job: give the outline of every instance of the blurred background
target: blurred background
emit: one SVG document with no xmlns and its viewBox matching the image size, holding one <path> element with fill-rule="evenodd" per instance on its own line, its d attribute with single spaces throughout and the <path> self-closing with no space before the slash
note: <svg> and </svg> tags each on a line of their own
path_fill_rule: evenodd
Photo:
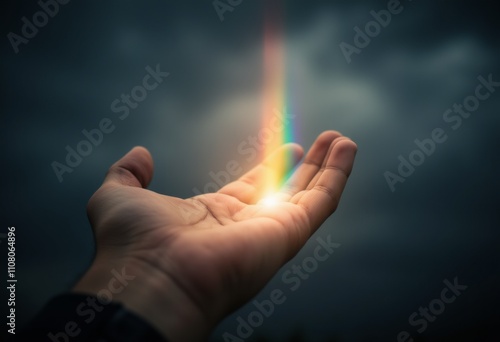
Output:
<svg viewBox="0 0 500 342">
<path fill-rule="evenodd" d="M 294 140 L 307 148 L 321 131 L 333 128 L 352 138 L 359 146 L 356 164 L 339 209 L 255 299 L 263 302 L 276 288 L 283 292 L 287 299 L 245 337 L 238 336 L 239 316 L 245 321 L 257 307 L 250 303 L 222 321 L 210 341 L 398 341 L 398 334 L 404 330 L 418 341 L 500 341 L 499 165 L 498 143 L 500 88 L 492 86 L 488 99 L 478 101 L 477 108 L 458 127 L 459 113 L 451 114 L 447 123 L 442 114 L 475 93 L 479 76 L 500 81 L 498 8 L 495 1 L 402 1 L 387 25 L 368 24 L 376 20 L 373 14 L 393 7 L 386 1 L 284 1 L 275 4 L 283 24 L 288 111 L 294 116 Z M 8 225 L 17 227 L 17 322 L 24 325 L 50 297 L 71 287 L 92 260 L 94 245 L 85 210 L 86 202 L 101 182 L 108 166 L 137 144 L 149 148 L 155 160 L 155 176 L 150 189 L 173 196 L 190 197 L 214 180 L 209 173 L 223 171 L 228 160 L 237 160 L 246 171 L 259 161 L 239 152 L 238 146 L 261 130 L 265 9 L 272 1 L 156 1 L 73 1 L 59 5 L 56 15 L 32 17 L 43 8 L 36 1 L 3 1 L 1 59 L 1 114 L 2 184 L 0 233 L 6 233 Z M 107 117 L 115 127 L 80 163 L 58 179 L 52 163 L 65 163 L 67 145 L 74 149 L 85 137 L 81 131 L 95 129 Z M 410 175 L 391 187 L 386 178 L 386 171 L 398 176 L 399 156 L 407 160 L 417 146 L 413 140 L 429 139 L 437 127 L 447 135 Z M 141 83 L 148 67 L 157 68 L 170 74 L 122 119 L 124 113 L 111 110 L 112 103 Z M 284 279 L 284 273 L 313 255 L 319 237 L 341 244 L 329 258 L 316 266 L 295 290 Z M 468 287 L 443 311 L 428 322 L 423 330 L 408 318 L 440 297 L 446 281 L 455 282 Z M 37 33 L 22 30 L 24 17 L 40 24 Z M 367 26 L 372 36 L 362 49 L 363 37 L 355 39 Z M 5 237 L 0 245 L 2 265 L 7 254 Z M 7 314 L 6 300 L 2 300 L 2 313 Z M 345 54 L 346 43 L 354 52 Z"/>
</svg>

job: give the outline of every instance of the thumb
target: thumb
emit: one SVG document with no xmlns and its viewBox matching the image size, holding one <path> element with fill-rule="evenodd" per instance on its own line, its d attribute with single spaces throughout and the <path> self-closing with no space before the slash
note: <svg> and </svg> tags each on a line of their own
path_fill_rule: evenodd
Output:
<svg viewBox="0 0 500 342">
<path fill-rule="evenodd" d="M 153 160 L 151 155 L 147 149 L 139 146 L 140 147 L 135 147 L 119 160 L 112 165 L 108 171 L 103 184 L 115 184 L 127 186 L 146 188 L 152 179 L 153 175 Z"/>
</svg>

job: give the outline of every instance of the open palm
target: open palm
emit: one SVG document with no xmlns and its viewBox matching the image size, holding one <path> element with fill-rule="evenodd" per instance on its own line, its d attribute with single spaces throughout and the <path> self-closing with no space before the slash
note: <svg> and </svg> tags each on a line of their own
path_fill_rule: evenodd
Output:
<svg viewBox="0 0 500 342">
<path fill-rule="evenodd" d="M 135 148 L 111 167 L 102 186 L 89 201 L 88 213 L 97 240 L 97 255 L 125 255 L 148 265 L 169 278 L 193 303 L 211 323 L 215 323 L 257 293 L 277 271 L 280 267 L 297 253 L 307 240 L 336 208 L 351 170 L 357 146 L 338 132 L 326 131 L 318 137 L 303 161 L 276 196 L 278 200 L 273 206 L 259 203 L 264 193 L 264 179 L 272 172 L 273 158 L 281 158 L 283 154 L 292 155 L 296 163 L 302 158 L 302 148 L 294 144 L 284 145 L 271 156 L 239 179 L 225 186 L 217 192 L 183 199 L 162 195 L 145 189 L 152 177 L 153 165 L 151 157 L 145 148 Z"/>
</svg>

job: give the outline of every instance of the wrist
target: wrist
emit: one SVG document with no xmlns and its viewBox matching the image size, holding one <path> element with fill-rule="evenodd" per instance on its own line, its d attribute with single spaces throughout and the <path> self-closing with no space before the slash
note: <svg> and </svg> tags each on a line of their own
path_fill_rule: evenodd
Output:
<svg viewBox="0 0 500 342">
<path fill-rule="evenodd" d="M 170 342 L 183 341 L 198 341 L 205 340 L 208 336 L 212 327 L 202 311 L 176 283 L 176 282 L 163 272 L 157 269 L 148 263 L 133 259 L 115 261 L 111 258 L 98 257 L 87 272 L 71 291 L 88 293 L 102 298 L 103 304 L 110 301 L 119 302 L 131 311 L 143 318 Z"/>
</svg>

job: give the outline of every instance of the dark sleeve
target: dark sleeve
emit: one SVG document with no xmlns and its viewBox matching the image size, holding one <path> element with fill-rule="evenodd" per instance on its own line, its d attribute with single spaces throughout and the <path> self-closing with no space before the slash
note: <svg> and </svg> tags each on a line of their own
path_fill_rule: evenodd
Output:
<svg viewBox="0 0 500 342">
<path fill-rule="evenodd" d="M 72 293 L 68 293 L 52 298 L 32 321 L 20 331 L 19 337 L 21 341 L 77 342 L 84 341 L 115 342 L 113 341 L 133 342 L 137 341 L 166 342 L 164 338 L 151 326 L 143 319 L 129 311 L 119 303 L 113 302 L 104 302 L 102 297 L 100 302 L 97 297 L 91 295 Z"/>
</svg>

